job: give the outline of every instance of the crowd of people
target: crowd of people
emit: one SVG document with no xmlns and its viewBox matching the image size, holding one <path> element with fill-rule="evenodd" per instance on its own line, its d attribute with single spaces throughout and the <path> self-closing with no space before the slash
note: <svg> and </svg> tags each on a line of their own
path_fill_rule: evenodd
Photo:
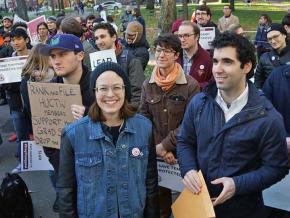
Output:
<svg viewBox="0 0 290 218">
<path fill-rule="evenodd" d="M 200 4 L 195 10 L 191 21 L 176 20 L 172 25 L 171 33 L 161 33 L 154 41 L 155 64 L 150 77 L 146 79 L 144 73 L 149 60 L 149 44 L 146 38 L 146 22 L 139 9 L 128 6 L 120 18 L 121 24 L 119 29 L 112 16 L 103 17 L 94 15 L 71 17 L 63 13 L 56 17 L 52 16 L 37 25 L 37 41 L 30 40 L 25 23 L 14 23 L 12 18 L 5 16 L 2 20 L 3 26 L 0 30 L 0 58 L 19 56 L 29 56 L 23 68 L 20 82 L 1 85 L 1 106 L 8 103 L 15 132 L 9 140 L 16 140 L 18 164 L 12 173 L 21 173 L 20 157 L 21 141 L 32 140 L 33 134 L 27 84 L 29 81 L 47 83 L 80 84 L 82 105 L 71 104 L 71 112 L 75 121 L 63 128 L 60 149 L 44 147 L 44 151 L 55 171 L 48 172 L 57 196 L 52 209 L 63 217 L 158 217 L 167 218 L 171 217 L 172 189 L 158 186 L 157 157 L 170 165 L 179 163 L 184 185 L 196 195 L 203 189 L 197 171 L 202 170 L 217 218 L 282 218 L 290 217 L 289 212 L 263 206 L 262 191 L 283 179 L 289 173 L 290 141 L 290 101 L 288 95 L 290 91 L 290 50 L 288 37 L 290 33 L 290 14 L 286 14 L 280 23 L 272 23 L 268 14 L 261 14 L 254 44 L 248 40 L 238 18 L 234 16 L 229 5 L 224 5 L 223 14 L 216 25 L 213 21 L 210 7 Z M 105 62 L 92 69 L 89 54 L 109 49 L 115 50 L 117 63 Z M 203 48 L 199 42 L 203 27 L 215 27 L 215 39 L 210 42 L 210 49 Z"/>
</svg>

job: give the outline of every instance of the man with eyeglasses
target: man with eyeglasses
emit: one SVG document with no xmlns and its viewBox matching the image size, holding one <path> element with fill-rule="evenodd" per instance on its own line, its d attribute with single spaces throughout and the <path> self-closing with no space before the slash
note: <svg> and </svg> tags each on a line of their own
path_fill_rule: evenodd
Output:
<svg viewBox="0 0 290 218">
<path fill-rule="evenodd" d="M 231 6 L 229 5 L 224 5 L 223 10 L 224 17 L 223 15 L 218 21 L 218 28 L 220 32 L 222 32 L 227 31 L 230 26 L 230 25 L 235 24 L 239 24 L 239 19 L 238 17 L 233 15 L 232 12 Z"/>
<path fill-rule="evenodd" d="M 183 21 L 181 25 L 178 30 L 178 36 L 181 42 L 182 51 L 180 54 L 178 61 L 182 67 L 185 73 L 186 74 L 191 76 L 198 81 L 201 88 L 203 88 L 211 81 L 212 77 L 212 60 L 209 53 L 199 45 L 200 29 L 196 24 L 189 21 Z"/>
<path fill-rule="evenodd" d="M 287 33 L 282 24 L 273 23 L 267 30 L 267 39 L 271 46 L 272 47 L 270 52 L 263 53 L 261 57 L 260 56 L 259 62 L 256 69 L 255 76 L 255 83 L 256 87 L 260 89 L 262 88 L 265 81 L 272 71 L 279 66 L 287 64 L 290 64 L 290 46 L 287 45 Z"/>
<path fill-rule="evenodd" d="M 86 115 L 90 106 L 94 100 L 89 90 L 90 82 L 90 77 L 91 73 L 87 67 L 83 65 L 82 61 L 84 57 L 84 49 L 79 37 L 75 36 L 71 34 L 57 34 L 51 38 L 49 44 L 43 49 L 41 50 L 41 54 L 49 56 L 56 75 L 51 82 L 54 83 L 75 84 L 79 84 L 81 92 L 82 100 L 83 105 L 76 105 L 78 104 L 71 105 L 72 114 L 75 119 L 79 119 Z M 59 149 L 44 147 L 44 151 L 54 169 L 54 175 L 50 173 L 51 179 L 53 182 L 53 186 L 56 187 L 59 165 Z M 57 196 L 53 206 L 53 211 L 58 212 L 58 198 Z"/>
<path fill-rule="evenodd" d="M 180 64 L 176 62 L 181 51 L 181 45 L 180 41 L 176 35 L 170 33 L 166 33 L 158 37 L 154 43 L 155 49 L 156 47 L 155 54 L 156 65 L 150 77 L 143 83 L 141 99 L 140 112 L 151 120 L 153 124 L 153 142 L 156 146 L 156 150 L 157 156 L 163 159 L 163 161 L 169 164 L 176 164 L 176 137 L 179 131 L 179 126 L 183 118 L 186 106 L 194 95 L 199 92 L 199 86 L 196 80 L 184 73 Z M 165 218 L 170 217 L 172 200 L 171 195 L 171 190 L 163 187 L 159 187 L 159 195 L 160 217 Z"/>
<path fill-rule="evenodd" d="M 200 5 L 196 7 L 195 12 L 196 22 L 199 27 L 215 27 L 215 35 L 217 36 L 219 33 L 217 26 L 213 21 L 211 21 L 212 16 L 211 11 L 209 7 L 205 5 Z"/>
</svg>

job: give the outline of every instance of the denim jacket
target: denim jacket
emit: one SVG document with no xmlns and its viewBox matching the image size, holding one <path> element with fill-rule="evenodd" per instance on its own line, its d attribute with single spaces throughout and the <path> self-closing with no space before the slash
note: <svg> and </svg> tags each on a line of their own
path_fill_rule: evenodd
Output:
<svg viewBox="0 0 290 218">
<path fill-rule="evenodd" d="M 102 130 L 101 123 L 92 121 L 88 116 L 65 127 L 62 134 L 60 154 L 59 179 L 57 184 L 59 191 L 59 195 L 60 217 L 64 217 L 103 218 L 107 217 L 114 218 L 127 218 L 158 217 L 158 203 L 156 157 L 155 150 L 151 143 L 152 125 L 148 119 L 138 114 L 126 120 L 115 146 L 110 137 Z"/>
</svg>

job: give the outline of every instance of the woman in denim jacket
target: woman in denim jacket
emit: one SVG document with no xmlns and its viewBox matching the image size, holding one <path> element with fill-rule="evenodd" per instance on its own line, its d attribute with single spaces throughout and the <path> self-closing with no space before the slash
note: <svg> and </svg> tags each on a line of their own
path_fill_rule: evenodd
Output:
<svg viewBox="0 0 290 218">
<path fill-rule="evenodd" d="M 152 124 L 148 119 L 136 113 L 129 103 L 131 94 L 129 78 L 117 63 L 107 62 L 96 67 L 92 74 L 91 81 L 91 88 L 95 93 L 96 99 L 87 116 L 65 127 L 62 134 L 61 142 L 59 176 L 58 182 L 60 217 L 106 218 L 124 218 L 159 217 L 158 210 L 156 155 L 154 147 L 151 142 Z"/>
</svg>

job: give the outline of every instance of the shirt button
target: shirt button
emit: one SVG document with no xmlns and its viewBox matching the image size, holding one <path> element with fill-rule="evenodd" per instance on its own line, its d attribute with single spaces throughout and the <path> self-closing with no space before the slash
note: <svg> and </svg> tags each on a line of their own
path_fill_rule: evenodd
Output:
<svg viewBox="0 0 290 218">
<path fill-rule="evenodd" d="M 124 145 L 121 145 L 122 150 L 123 149 L 126 148 L 126 145 L 122 144 Z"/>
<path fill-rule="evenodd" d="M 167 112 L 167 109 L 163 109 L 164 112 Z"/>
<path fill-rule="evenodd" d="M 152 99 L 151 102 L 152 103 L 155 101 Z"/>
</svg>

